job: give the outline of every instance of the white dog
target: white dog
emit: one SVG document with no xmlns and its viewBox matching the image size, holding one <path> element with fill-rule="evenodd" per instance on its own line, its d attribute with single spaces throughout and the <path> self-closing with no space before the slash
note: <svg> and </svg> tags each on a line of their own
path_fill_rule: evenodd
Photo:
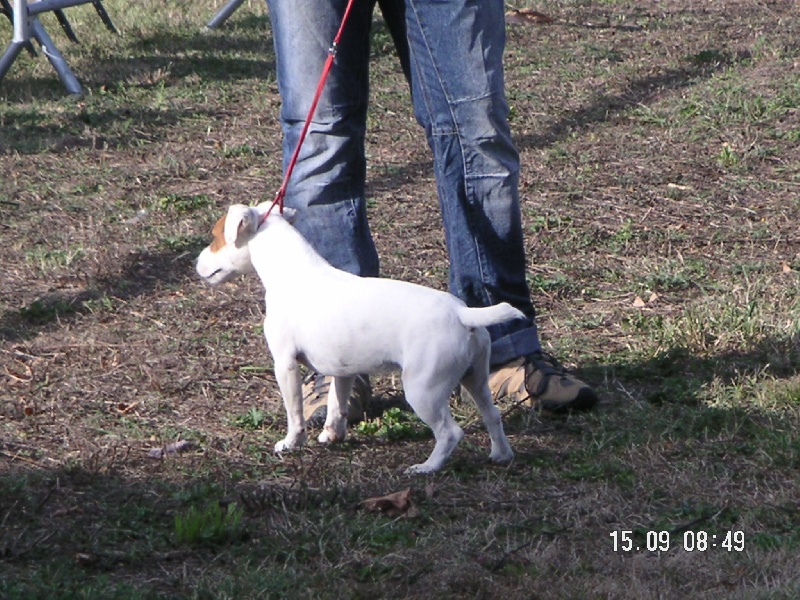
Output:
<svg viewBox="0 0 800 600">
<path fill-rule="evenodd" d="M 334 378 L 327 400 L 327 418 L 318 440 L 322 443 L 343 441 L 347 431 L 347 401 L 356 375 L 399 368 L 406 399 L 419 417 L 431 428 L 437 442 L 427 461 L 409 468 L 407 473 L 429 473 L 440 469 L 464 435 L 449 411 L 449 398 L 459 381 L 476 402 L 491 438 L 491 461 L 508 462 L 514 457 L 488 387 L 490 338 L 485 326 L 523 317 L 523 313 L 506 303 L 484 308 L 470 308 L 451 294 L 400 281 L 377 278 L 362 278 L 334 268 L 321 258 L 289 222 L 295 215 L 287 208 L 282 217 L 275 212 L 264 219 L 269 205 L 254 207 L 234 204 L 213 228 L 213 240 L 197 259 L 197 273 L 214 286 L 239 273 L 257 272 L 266 291 L 265 337 L 274 360 L 275 372 L 287 412 L 288 436 L 274 446 L 276 452 L 292 449 L 306 442 L 299 363 Z"/>
</svg>

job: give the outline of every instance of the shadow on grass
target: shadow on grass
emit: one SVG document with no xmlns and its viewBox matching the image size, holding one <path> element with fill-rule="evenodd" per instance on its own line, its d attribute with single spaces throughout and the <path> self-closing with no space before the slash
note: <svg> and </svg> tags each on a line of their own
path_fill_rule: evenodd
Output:
<svg viewBox="0 0 800 600">
<path fill-rule="evenodd" d="M 781 338 L 770 338 L 761 341 L 749 351 L 734 352 L 711 356 L 697 356 L 685 348 L 676 347 L 645 361 L 634 361 L 603 368 L 613 370 L 614 378 L 624 381 L 642 383 L 640 396 L 643 401 L 656 405 L 669 404 L 698 405 L 709 385 L 716 381 L 723 386 L 746 386 L 748 376 L 755 377 L 763 373 L 768 368 L 767 373 L 779 379 L 789 379 L 800 373 L 800 338 L 788 336 Z"/>
<path fill-rule="evenodd" d="M 117 273 L 96 279 L 84 289 L 75 293 L 54 292 L 41 297 L 20 310 L 8 311 L 0 317 L 0 340 L 21 341 L 32 338 L 40 332 L 94 311 L 95 303 L 101 303 L 108 298 L 125 300 L 150 294 L 160 286 L 178 284 L 192 276 L 194 260 L 208 240 L 193 240 L 178 248 L 154 252 L 138 252 L 130 255 Z"/>
<path fill-rule="evenodd" d="M 70 43 L 65 39 L 56 40 L 83 87 L 91 89 L 113 88 L 123 82 L 134 79 L 147 72 L 168 72 L 171 78 L 179 79 L 194 76 L 209 82 L 226 82 L 246 78 L 264 78 L 275 79 L 276 66 L 269 18 L 255 15 L 235 16 L 218 30 L 208 30 L 199 22 L 196 30 L 163 28 L 145 37 L 137 38 L 121 47 L 118 53 L 100 59 L 92 58 L 87 69 L 82 65 L 83 57 L 70 57 Z M 26 102 L 33 98 L 50 97 L 55 100 L 64 98 L 65 92 L 55 72 L 51 70 L 46 77 L 21 77 L 12 90 L 3 90 L 8 101 Z M 372 56 L 381 56 L 393 52 L 393 46 L 383 41 L 391 36 L 382 20 L 373 23 L 373 35 L 381 42 L 373 45 Z"/>
<path fill-rule="evenodd" d="M 229 81 L 245 78 L 276 78 L 276 63 L 271 28 L 267 18 L 250 15 L 242 19 L 228 21 L 230 25 L 211 31 L 200 29 L 196 32 L 163 30 L 136 41 L 130 49 L 136 58 L 124 59 L 110 59 L 104 70 L 119 73 L 121 79 L 145 65 L 151 70 L 168 69 L 172 77 L 182 78 L 193 75 L 208 81 Z M 384 22 L 378 20 L 372 24 L 372 36 L 380 43 L 374 43 L 371 50 L 373 56 L 383 56 L 394 52 L 394 46 L 386 41 L 392 38 Z M 307 77 L 316 78 L 318 74 L 308 73 Z M 259 38 L 254 32 L 263 32 Z M 103 84 L 93 80 L 94 84 Z M 249 56 L 256 58 L 243 58 Z"/>
<path fill-rule="evenodd" d="M 30 112 L 23 112 L 9 116 L 11 124 L 0 128 L 0 154 L 14 153 L 33 155 L 45 152 L 57 155 L 78 150 L 113 149 L 125 148 L 164 140 L 169 134 L 171 128 L 188 116 L 185 110 L 154 108 L 139 106 L 134 107 L 104 108 L 87 106 L 71 115 L 69 122 L 43 122 L 40 115 Z M 192 110 L 191 118 L 215 118 L 214 112 Z M 98 133 L 89 135 L 86 131 L 87 127 Z"/>
<path fill-rule="evenodd" d="M 60 122 L 47 123 L 37 111 L 27 110 L 24 104 L 34 98 L 48 97 L 68 104 L 81 100 L 67 97 L 55 73 L 50 77 L 22 78 L 9 90 L 7 81 L 2 91 L 9 103 L 8 115 L 0 132 L 0 153 L 38 154 L 44 151 L 67 152 L 78 149 L 108 148 L 112 149 L 159 141 L 167 136 L 170 128 L 185 118 L 215 118 L 226 113 L 224 102 L 216 110 L 180 109 L 148 106 L 140 102 L 133 103 L 125 101 L 125 89 L 129 86 L 142 90 L 152 89 L 155 97 L 159 83 L 195 77 L 210 84 L 250 78 L 275 80 L 275 60 L 269 28 L 258 17 L 250 16 L 234 27 L 212 32 L 162 30 L 136 40 L 119 52 L 124 55 L 91 60 L 91 69 L 78 75 L 84 87 L 108 92 L 119 97 L 119 106 L 113 108 L 99 107 L 94 103 L 88 103 L 81 110 L 62 112 Z M 265 28 L 263 39 L 241 34 L 257 27 Z M 86 134 L 87 126 L 102 133 L 93 137 Z M 379 23 L 376 27 L 385 38 L 385 26 Z M 73 112 L 70 122 L 64 124 L 63 119 Z M 153 76 L 158 82 L 146 82 Z"/>
<path fill-rule="evenodd" d="M 573 131 L 586 129 L 593 124 L 611 121 L 632 108 L 647 104 L 668 92 L 697 85 L 701 81 L 711 78 L 714 74 L 750 58 L 750 53 L 746 51 L 732 54 L 726 52 L 704 51 L 688 58 L 685 65 L 631 81 L 626 90 L 616 95 L 599 94 L 592 103 L 567 114 L 543 132 L 534 133 L 516 138 L 519 147 L 538 149 L 545 148 L 565 138 Z"/>
<path fill-rule="evenodd" d="M 684 66 L 631 81 L 626 90 L 616 95 L 600 94 L 589 104 L 567 113 L 544 130 L 514 137 L 515 143 L 519 149 L 543 149 L 568 138 L 576 130 L 585 130 L 596 124 L 609 122 L 633 108 L 649 104 L 667 92 L 697 85 L 717 73 L 750 57 L 749 52 L 730 53 L 706 50 L 687 58 Z M 431 171 L 431 161 L 425 160 L 405 164 L 381 176 L 379 183 L 373 183 L 377 189 L 401 189 L 422 172 Z"/>
<path fill-rule="evenodd" d="M 629 407 L 623 420 L 601 415 L 555 428 L 557 444 L 522 452 L 500 475 L 510 496 L 498 496 L 497 484 L 481 488 L 487 470 L 498 469 L 459 457 L 437 477 L 412 479 L 422 516 L 392 519 L 358 514 L 359 501 L 410 484 L 390 473 L 396 466 L 377 466 L 395 450 L 379 447 L 380 457 L 366 458 L 377 448 L 366 448 L 346 468 L 354 473 L 327 474 L 329 449 L 311 451 L 319 456 L 307 464 L 297 459 L 245 467 L 219 451 L 152 462 L 87 444 L 74 464 L 50 469 L 30 466 L 39 458 L 30 444 L 0 443 L 0 457 L 14 459 L 0 476 L 0 593 L 10 597 L 50 597 L 43 591 L 58 588 L 60 596 L 137 597 L 117 584 L 136 582 L 175 598 L 176 590 L 218 585 L 234 572 L 257 583 L 263 595 L 264 585 L 275 586 L 273 597 L 285 597 L 297 583 L 319 569 L 355 586 L 363 566 L 380 563 L 390 551 L 416 570 L 427 542 L 454 534 L 447 524 L 475 529 L 478 544 L 451 549 L 447 558 L 473 565 L 475 548 L 489 548 L 479 535 L 495 517 L 519 527 L 528 544 L 557 537 L 590 565 L 594 547 L 586 545 L 587 536 L 606 536 L 620 523 L 635 523 L 642 531 L 659 529 L 680 537 L 683 531 L 702 529 L 722 533 L 747 527 L 747 550 L 790 551 L 800 545 L 800 510 L 784 497 L 765 504 L 762 490 L 734 489 L 743 459 L 748 468 L 747 481 L 760 471 L 787 478 L 800 466 L 800 441 L 790 434 L 797 421 L 777 417 L 769 425 L 735 410 L 665 404 L 656 408 Z M 671 471 L 683 471 L 690 491 L 661 491 L 635 455 L 666 451 Z M 196 543 L 181 542 L 177 517 L 208 513 L 208 508 L 235 506 L 243 518 L 231 525 L 200 522 Z M 566 516 L 589 509 L 611 516 L 608 522 L 592 519 L 593 529 L 575 527 Z M 704 493 L 707 478 L 726 481 L 725 500 Z M 531 528 L 532 516 L 548 515 L 554 526 Z M 628 496 L 635 490 L 637 499 L 620 504 L 617 491 Z M 607 441 L 599 453 L 592 435 Z M 360 548 L 359 561 L 352 561 L 353 546 Z M 401 453 L 410 442 L 394 444 Z M 272 579 L 283 571 L 289 579 Z"/>
<path fill-rule="evenodd" d="M 279 551 L 262 529 L 267 521 L 256 516 L 228 522 L 201 520 L 209 510 L 218 507 L 241 507 L 242 501 L 225 488 L 225 482 L 197 477 L 193 482 L 183 483 L 158 476 L 150 478 L 128 477 L 73 467 L 53 470 L 24 470 L 0 475 L 0 485 L 4 491 L 0 500 L 0 516 L 4 523 L 0 537 L 0 596 L 5 598 L 48 597 L 55 593 L 60 597 L 137 598 L 156 593 L 175 597 L 176 580 L 180 570 L 197 561 L 205 565 L 216 556 L 243 555 L 254 546 L 274 557 Z M 187 531 L 179 531 L 178 517 L 191 520 L 191 541 L 186 541 Z M 107 581 L 108 574 L 114 574 L 115 582 Z M 186 587 L 203 584 L 184 582 Z M 125 573 L 124 580 L 115 580 Z"/>
<path fill-rule="evenodd" d="M 124 78 L 145 66 L 153 70 L 161 68 L 168 69 L 172 76 L 182 78 L 193 74 L 207 81 L 229 81 L 249 77 L 275 77 L 275 59 L 270 32 L 264 23 L 256 24 L 256 16 L 248 18 L 252 25 L 245 23 L 234 28 L 224 28 L 217 31 L 205 31 L 200 28 L 196 31 L 177 31 L 164 29 L 137 40 L 126 50 L 131 56 L 127 58 L 110 57 L 106 65 L 110 71 L 118 70 Z M 264 30 L 260 38 L 251 32 L 257 28 Z"/>
</svg>

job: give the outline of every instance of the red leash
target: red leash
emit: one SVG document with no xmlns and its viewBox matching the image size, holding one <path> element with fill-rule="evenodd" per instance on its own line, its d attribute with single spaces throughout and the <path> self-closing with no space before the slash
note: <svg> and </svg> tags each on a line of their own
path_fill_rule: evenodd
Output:
<svg viewBox="0 0 800 600">
<path fill-rule="evenodd" d="M 274 207 L 278 204 L 280 213 L 283 214 L 284 200 L 288 183 L 298 158 L 300 150 L 308 131 L 313 116 L 319 101 L 328 75 L 331 69 L 337 50 L 338 45 L 347 20 L 351 10 L 354 0 L 349 0 L 338 31 L 328 52 L 328 56 L 318 83 L 314 98 L 302 130 L 296 147 L 288 165 L 281 185 L 272 204 L 260 221 L 259 225 L 263 223 L 269 215 Z"/>
</svg>

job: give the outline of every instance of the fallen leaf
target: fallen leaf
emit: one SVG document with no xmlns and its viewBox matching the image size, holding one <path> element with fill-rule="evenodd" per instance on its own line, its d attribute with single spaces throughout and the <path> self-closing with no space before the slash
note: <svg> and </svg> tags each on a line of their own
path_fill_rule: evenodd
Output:
<svg viewBox="0 0 800 600">
<path fill-rule="evenodd" d="M 633 302 L 633 306 L 637 308 L 642 308 L 646 306 L 646 304 L 643 299 L 639 296 L 637 295 L 634 300 Z"/>
<path fill-rule="evenodd" d="M 784 274 L 788 274 L 793 272 L 793 270 L 791 266 L 785 261 L 783 261 L 782 266 L 782 273 Z"/>
<path fill-rule="evenodd" d="M 659 298 L 658 294 L 654 292 L 652 292 L 647 302 L 650 303 L 652 303 Z"/>
<path fill-rule="evenodd" d="M 407 516 L 413 516 L 416 512 L 416 508 L 411 499 L 411 487 L 407 489 L 380 497 L 375 497 L 364 500 L 360 503 L 365 509 L 382 513 L 390 517 Z"/>
<path fill-rule="evenodd" d="M 7 366 L 5 369 L 7 375 L 13 384 L 26 384 L 31 382 L 33 378 L 33 374 L 32 370 L 28 365 L 18 361 L 14 362 L 20 367 L 13 370 Z"/>
<path fill-rule="evenodd" d="M 513 9 L 506 14 L 506 19 L 507 23 L 526 24 L 548 24 L 554 21 L 552 18 L 542 13 L 529 9 Z"/>
</svg>

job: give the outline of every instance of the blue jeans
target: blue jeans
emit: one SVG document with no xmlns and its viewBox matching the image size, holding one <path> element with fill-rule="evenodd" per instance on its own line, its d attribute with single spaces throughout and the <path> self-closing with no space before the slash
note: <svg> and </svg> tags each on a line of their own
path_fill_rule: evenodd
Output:
<svg viewBox="0 0 800 600">
<path fill-rule="evenodd" d="M 414 111 L 431 147 L 450 263 L 449 290 L 470 306 L 484 306 L 507 301 L 525 313 L 527 319 L 491 326 L 492 364 L 501 364 L 540 349 L 533 305 L 525 278 L 525 257 L 518 196 L 519 157 L 511 139 L 504 88 L 502 61 L 505 39 L 503 0 L 380 0 L 386 21 L 396 40 L 399 54 L 410 78 Z M 368 92 L 369 34 L 375 0 L 356 0 L 342 37 L 332 69 L 287 190 L 286 205 L 300 210 L 296 223 L 301 232 L 332 265 L 362 276 L 378 276 L 379 263 L 366 216 L 365 183 L 366 176 L 365 139 Z M 267 0 L 273 29 L 283 132 L 284 169 L 296 146 L 331 43 L 340 24 L 346 0 Z"/>
</svg>

